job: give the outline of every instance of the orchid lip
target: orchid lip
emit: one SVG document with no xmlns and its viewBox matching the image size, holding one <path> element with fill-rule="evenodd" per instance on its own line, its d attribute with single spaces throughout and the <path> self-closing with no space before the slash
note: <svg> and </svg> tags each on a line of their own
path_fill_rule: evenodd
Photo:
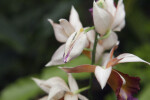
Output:
<svg viewBox="0 0 150 100">
<path fill-rule="evenodd" d="M 66 63 L 70 60 L 68 59 L 69 57 L 69 53 L 67 53 L 66 57 L 64 52 L 63 60 L 65 64 Z"/>
</svg>

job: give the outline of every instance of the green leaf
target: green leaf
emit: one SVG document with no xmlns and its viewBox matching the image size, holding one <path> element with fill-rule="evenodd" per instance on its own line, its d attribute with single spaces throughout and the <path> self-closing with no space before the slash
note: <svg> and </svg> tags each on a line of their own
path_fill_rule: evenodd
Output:
<svg viewBox="0 0 150 100">
<path fill-rule="evenodd" d="M 144 87 L 144 88 L 141 92 L 141 93 L 138 98 L 140 99 L 138 100 L 149 100 L 150 96 L 150 84 Z"/>
<path fill-rule="evenodd" d="M 17 80 L 17 81 L 10 85 L 2 91 L 1 97 L 0 99 L 3 100 L 27 100 L 31 99 L 37 95 L 38 94 L 42 92 L 38 86 L 30 79 L 32 78 L 24 78 Z"/>
<path fill-rule="evenodd" d="M 106 96 L 104 99 L 105 100 L 117 100 L 117 98 L 114 92 L 112 93 L 110 93 L 107 95 Z"/>
</svg>

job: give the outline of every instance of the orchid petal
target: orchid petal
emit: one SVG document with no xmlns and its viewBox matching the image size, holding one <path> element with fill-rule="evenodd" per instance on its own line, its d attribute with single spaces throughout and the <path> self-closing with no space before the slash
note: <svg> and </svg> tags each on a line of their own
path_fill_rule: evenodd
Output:
<svg viewBox="0 0 150 100">
<path fill-rule="evenodd" d="M 51 87 L 58 85 L 59 85 L 65 88 L 69 91 L 69 89 L 66 83 L 62 78 L 58 77 L 53 77 L 51 78 L 47 80 L 46 80 L 44 84 L 47 84 Z"/>
<path fill-rule="evenodd" d="M 107 6 L 107 10 L 113 15 L 111 16 L 115 16 L 116 8 L 114 4 L 114 0 L 105 0 L 106 6 Z"/>
<path fill-rule="evenodd" d="M 132 54 L 128 53 L 125 53 L 121 54 L 115 58 L 120 59 L 118 62 L 119 63 L 134 62 L 142 62 L 147 64 L 150 65 L 150 63 L 146 61 L 145 61 L 142 59 Z"/>
<path fill-rule="evenodd" d="M 95 63 L 99 63 L 97 62 L 99 61 L 101 56 L 104 51 L 104 50 L 103 46 L 102 46 L 97 43 L 95 56 Z M 93 45 L 91 45 L 91 46 L 93 50 Z M 92 55 L 92 54 L 91 53 L 91 55 Z"/>
<path fill-rule="evenodd" d="M 54 86 L 58 85 L 67 89 L 68 92 L 69 90 L 69 89 L 67 85 L 64 80 L 59 77 L 51 77 L 53 78 L 49 78 L 48 80 L 41 80 L 36 78 L 32 78 L 41 89 L 47 93 L 49 93 L 49 90 Z"/>
<path fill-rule="evenodd" d="M 75 6 L 72 6 L 70 14 L 69 22 L 70 22 L 76 31 L 79 31 L 82 27 L 82 25 L 80 21 L 78 13 L 74 7 Z"/>
<path fill-rule="evenodd" d="M 113 90 L 117 96 L 119 95 L 121 87 L 122 87 L 123 83 L 123 82 L 120 76 L 117 72 L 118 71 L 112 70 L 111 74 L 108 80 L 108 83 Z"/>
<path fill-rule="evenodd" d="M 76 81 L 71 74 L 68 74 L 68 79 L 69 85 L 71 92 L 77 91 L 79 89 Z"/>
<path fill-rule="evenodd" d="M 62 45 L 56 50 L 51 59 L 52 60 L 48 62 L 45 66 L 49 66 L 56 65 L 64 64 L 63 60 L 63 56 L 64 52 L 65 44 Z"/>
<path fill-rule="evenodd" d="M 67 91 L 69 90 L 65 88 L 60 85 L 55 85 L 57 86 L 53 86 L 50 90 L 49 92 L 48 99 L 46 100 L 51 100 L 53 97 L 54 100 L 58 100 L 64 96 L 66 91 Z"/>
<path fill-rule="evenodd" d="M 68 36 L 72 35 L 71 34 L 75 32 L 75 31 L 72 25 L 65 19 L 60 19 L 59 22 L 60 20 L 60 25 L 61 25 Z"/>
<path fill-rule="evenodd" d="M 122 30 L 125 26 L 125 20 L 124 20 L 120 23 L 121 24 L 112 30 L 115 31 L 121 31 L 121 28 Z"/>
<path fill-rule="evenodd" d="M 101 56 L 104 51 L 103 45 L 102 47 L 101 45 L 97 43 L 96 49 L 95 60 L 96 64 L 98 62 Z M 90 42 L 90 48 L 92 51 L 93 47 L 95 38 L 95 32 L 96 31 L 92 30 L 86 33 L 87 37 Z M 92 54 L 90 52 L 90 57 L 92 57 Z"/>
<path fill-rule="evenodd" d="M 32 78 L 33 81 L 34 79 L 34 81 L 41 89 L 47 93 L 49 93 L 50 87 L 47 83 L 47 85 L 43 83 L 45 83 L 45 81 L 44 80 L 40 80 L 36 78 Z"/>
<path fill-rule="evenodd" d="M 78 98 L 81 100 L 88 100 L 88 98 L 80 94 L 78 94 Z"/>
<path fill-rule="evenodd" d="M 104 88 L 107 82 L 107 80 L 108 80 L 112 70 L 112 67 L 107 68 L 105 69 L 99 66 L 96 66 L 95 73 L 95 75 L 102 89 Z"/>
<path fill-rule="evenodd" d="M 98 6 L 95 2 L 94 0 L 93 7 L 93 16 L 94 24 L 96 31 L 102 35 L 103 35 L 110 29 L 112 22 L 112 15 L 107 11 L 102 8 L 98 7 Z"/>
<path fill-rule="evenodd" d="M 108 38 L 104 39 L 103 38 L 102 46 L 103 46 L 105 50 L 109 50 L 110 49 L 117 43 L 118 39 L 118 37 L 115 32 L 111 31 L 110 36 Z"/>
<path fill-rule="evenodd" d="M 37 100 L 47 100 L 48 98 L 48 96 L 45 96 L 39 99 Z"/>
<path fill-rule="evenodd" d="M 104 53 L 102 57 L 102 64 L 100 64 L 106 68 L 106 66 L 110 59 L 109 56 L 111 54 L 107 53 Z"/>
<path fill-rule="evenodd" d="M 134 98 L 133 99 L 132 94 L 137 93 L 137 92 L 140 88 L 139 87 L 139 83 L 140 79 L 137 77 L 131 77 L 126 74 L 124 74 L 118 71 L 114 70 L 112 70 L 112 72 L 108 81 L 108 83 L 114 91 L 117 96 L 118 100 L 138 100 Z M 126 83 L 124 85 L 123 82 L 125 79 Z"/>
<path fill-rule="evenodd" d="M 64 100 L 78 100 L 78 96 L 76 95 L 71 94 L 67 93 L 66 93 L 64 97 Z"/>
<path fill-rule="evenodd" d="M 68 39 L 65 46 L 64 63 L 65 62 L 67 62 L 76 57 L 80 55 L 85 47 L 87 46 L 87 39 L 86 35 L 82 32 L 83 33 L 76 33 L 76 32 L 72 34 Z"/>
<path fill-rule="evenodd" d="M 93 30 L 91 30 L 86 33 L 87 38 L 90 42 L 90 43 L 94 44 L 95 35 L 95 31 Z"/>
<path fill-rule="evenodd" d="M 62 26 L 53 22 L 53 20 L 49 19 L 48 20 L 51 24 L 53 27 L 55 36 L 57 40 L 57 41 L 62 42 L 66 42 L 68 37 L 64 30 Z"/>
<path fill-rule="evenodd" d="M 123 0 L 119 0 L 118 3 L 115 16 L 114 19 L 114 21 L 112 25 L 112 29 L 114 30 L 118 29 L 116 30 L 120 30 L 124 27 L 125 23 L 125 11 L 124 7 Z M 120 27 L 120 25 L 121 25 L 121 26 Z"/>
<path fill-rule="evenodd" d="M 125 100 L 123 99 L 132 100 L 138 100 L 135 98 L 133 98 L 132 94 L 133 96 L 133 94 L 138 92 L 140 89 L 139 85 L 140 79 L 141 78 L 135 77 L 130 77 L 129 75 L 121 73 L 122 72 L 116 71 L 126 80 L 126 84 L 121 87 L 120 92 L 118 95 L 119 100 L 123 100 L 121 99 Z"/>
<path fill-rule="evenodd" d="M 108 59 L 112 59 L 113 57 L 113 55 L 116 49 L 117 49 L 120 42 L 118 40 L 117 42 L 111 50 L 110 53 L 110 58 Z"/>
<path fill-rule="evenodd" d="M 94 72 L 96 67 L 95 65 L 82 65 L 75 67 L 71 68 L 67 67 L 58 67 L 68 73 L 76 73 L 89 72 Z"/>
</svg>

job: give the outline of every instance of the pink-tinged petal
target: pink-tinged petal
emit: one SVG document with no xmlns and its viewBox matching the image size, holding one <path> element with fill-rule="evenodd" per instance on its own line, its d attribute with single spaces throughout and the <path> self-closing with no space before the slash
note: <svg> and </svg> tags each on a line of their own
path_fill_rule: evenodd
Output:
<svg viewBox="0 0 150 100">
<path fill-rule="evenodd" d="M 65 51 L 63 59 L 64 57 L 64 61 L 65 63 L 78 56 L 82 53 L 83 49 L 87 46 L 87 39 L 86 35 L 82 32 L 80 33 L 76 33 L 76 32 L 72 34 L 68 39 L 65 46 Z"/>
<path fill-rule="evenodd" d="M 95 72 L 94 72 L 97 79 L 102 89 L 104 88 L 106 84 L 108 79 L 109 79 L 112 69 L 112 67 L 107 68 L 103 68 L 99 66 L 96 66 Z"/>
<path fill-rule="evenodd" d="M 53 20 L 49 19 L 48 20 L 51 24 L 53 27 L 55 36 L 57 40 L 57 41 L 62 42 L 66 42 L 68 37 L 64 30 L 62 26 L 53 22 Z"/>
<path fill-rule="evenodd" d="M 64 52 L 65 44 L 62 45 L 56 50 L 51 59 L 46 65 L 47 66 L 57 65 L 64 64 L 63 60 L 63 56 Z"/>
<path fill-rule="evenodd" d="M 65 19 L 60 19 L 59 22 L 60 20 L 60 24 L 63 28 L 66 34 L 69 36 L 73 33 L 75 32 L 75 30 L 71 24 Z"/>
<path fill-rule="evenodd" d="M 109 29 L 110 31 L 110 29 L 112 22 L 113 18 L 112 20 L 112 15 L 107 11 L 102 8 L 98 7 L 98 6 L 95 2 L 94 0 L 93 7 L 93 16 L 94 24 L 96 31 L 102 35 L 104 35 Z"/>
<path fill-rule="evenodd" d="M 78 94 L 78 98 L 81 100 L 88 100 L 88 98 L 80 94 Z"/>
<path fill-rule="evenodd" d="M 46 100 L 52 100 L 50 99 L 58 100 L 62 98 L 65 94 L 67 92 L 69 92 L 67 89 L 59 85 L 55 85 L 57 86 L 53 86 L 50 90 L 49 92 L 48 99 Z"/>
<path fill-rule="evenodd" d="M 75 6 L 72 6 L 70 14 L 69 21 L 77 32 L 78 31 L 82 28 L 82 25 L 80 21 L 78 13 L 74 7 Z"/>
<path fill-rule="evenodd" d="M 127 100 L 135 100 L 135 98 L 133 98 L 132 94 L 133 96 L 133 94 L 138 92 L 140 89 L 139 85 L 140 79 L 139 77 L 132 77 L 126 74 L 124 74 L 118 71 L 119 74 L 126 80 L 126 84 L 121 87 L 123 88 L 121 88 L 119 96 L 121 97 L 118 97 L 123 99 L 120 99 L 120 100 L 124 99 L 123 100 L 125 99 L 126 100 L 127 97 Z"/>
<path fill-rule="evenodd" d="M 64 97 L 64 100 L 78 100 L 78 96 L 73 94 L 67 93 L 66 93 Z"/>
<path fill-rule="evenodd" d="M 79 89 L 76 81 L 73 76 L 69 73 L 68 76 L 68 81 L 71 92 L 74 92 L 78 90 Z"/>
<path fill-rule="evenodd" d="M 142 62 L 147 64 L 150 65 L 150 63 L 146 61 L 145 61 L 142 59 L 132 54 L 128 53 L 125 53 L 121 54 L 115 58 L 120 59 L 122 59 L 118 61 L 118 63 L 122 63 L 131 62 Z"/>
<path fill-rule="evenodd" d="M 116 8 L 114 4 L 114 0 L 105 0 L 106 6 L 107 6 L 107 10 L 113 15 L 111 16 L 115 16 Z"/>
<path fill-rule="evenodd" d="M 107 50 L 108 50 L 112 48 L 118 41 L 118 37 L 116 33 L 112 31 L 111 30 L 110 36 L 102 41 L 102 45 L 106 51 Z"/>
<path fill-rule="evenodd" d="M 112 26 L 112 28 L 115 32 L 116 29 L 120 31 L 124 26 L 125 24 L 125 11 L 124 7 L 123 0 L 119 0 L 118 3 L 115 16 L 114 15 L 114 20 Z"/>
<path fill-rule="evenodd" d="M 82 65 L 75 67 L 71 68 L 67 67 L 58 67 L 60 68 L 66 72 L 69 73 L 76 73 L 89 72 L 94 72 L 96 67 L 95 65 Z"/>
</svg>

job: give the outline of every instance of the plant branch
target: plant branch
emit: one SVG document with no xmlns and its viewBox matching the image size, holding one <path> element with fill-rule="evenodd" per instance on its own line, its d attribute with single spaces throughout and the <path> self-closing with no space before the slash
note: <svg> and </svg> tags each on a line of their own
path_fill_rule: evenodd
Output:
<svg viewBox="0 0 150 100">
<path fill-rule="evenodd" d="M 98 38 L 98 33 L 96 33 L 95 36 L 95 38 L 92 52 L 92 62 L 91 63 L 92 65 L 95 64 L 95 60 L 96 48 L 98 40 L 97 36 Z M 94 74 L 92 72 L 91 74 L 89 84 L 90 88 L 89 92 L 89 96 L 90 100 L 94 99 L 92 97 L 92 83 Z"/>
</svg>

